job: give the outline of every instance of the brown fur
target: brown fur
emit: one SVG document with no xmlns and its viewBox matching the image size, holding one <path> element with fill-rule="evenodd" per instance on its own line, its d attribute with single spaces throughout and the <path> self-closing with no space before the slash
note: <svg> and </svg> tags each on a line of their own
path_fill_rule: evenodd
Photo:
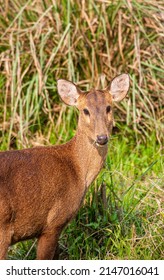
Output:
<svg viewBox="0 0 164 280">
<path fill-rule="evenodd" d="M 52 259 L 57 257 L 57 247 L 58 239 L 63 228 L 76 214 L 82 202 L 88 187 L 98 174 L 104 163 L 107 153 L 107 145 L 100 146 L 96 145 L 96 139 L 97 135 L 106 134 L 108 137 L 113 124 L 112 109 L 108 115 L 105 108 L 109 105 L 113 107 L 112 95 L 109 92 L 93 90 L 87 94 L 81 94 L 76 105 L 80 112 L 79 121 L 76 135 L 70 141 L 63 145 L 46 147 L 40 147 L 15 151 L 0 152 L 0 259 L 5 259 L 9 245 L 16 243 L 16 242 L 36 237 L 38 238 L 37 253 L 37 259 Z M 84 116 L 83 109 L 87 107 L 90 111 L 90 116 Z"/>
</svg>

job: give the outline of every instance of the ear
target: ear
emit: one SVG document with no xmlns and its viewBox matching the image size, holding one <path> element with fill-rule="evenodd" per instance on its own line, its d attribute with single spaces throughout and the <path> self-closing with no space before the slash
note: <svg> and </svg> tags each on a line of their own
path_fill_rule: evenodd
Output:
<svg viewBox="0 0 164 280">
<path fill-rule="evenodd" d="M 126 95 L 128 91 L 129 87 L 130 79 L 129 80 L 129 75 L 127 74 L 123 74 L 118 76 L 113 79 L 109 88 L 110 94 L 112 95 L 113 99 L 113 101 L 118 102 L 122 100 Z"/>
<path fill-rule="evenodd" d="M 59 79 L 57 82 L 57 86 L 58 92 L 62 100 L 68 105 L 76 106 L 77 102 L 77 98 L 78 99 L 80 95 L 80 91 L 76 85 L 69 81 L 63 79 Z"/>
</svg>

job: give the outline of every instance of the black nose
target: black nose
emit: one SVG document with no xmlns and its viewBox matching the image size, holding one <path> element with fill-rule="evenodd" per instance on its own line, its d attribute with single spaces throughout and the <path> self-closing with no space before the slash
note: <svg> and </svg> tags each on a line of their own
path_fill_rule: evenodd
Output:
<svg viewBox="0 0 164 280">
<path fill-rule="evenodd" d="M 97 135 L 97 141 L 96 142 L 100 145 L 104 145 L 108 142 L 108 138 L 107 135 Z"/>
</svg>

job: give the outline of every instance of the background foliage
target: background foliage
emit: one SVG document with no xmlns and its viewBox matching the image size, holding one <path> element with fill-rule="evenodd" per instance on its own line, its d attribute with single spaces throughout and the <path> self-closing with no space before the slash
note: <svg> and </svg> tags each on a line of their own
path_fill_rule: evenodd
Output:
<svg viewBox="0 0 164 280">
<path fill-rule="evenodd" d="M 163 47 L 164 15 L 163 1 L 148 0 L 144 1 L 136 0 L 106 1 L 36 0 L 32 1 L 16 0 L 0 0 L 0 7 L 0 146 L 1 150 L 22 148 L 43 145 L 62 143 L 71 138 L 75 132 L 78 113 L 73 108 L 69 108 L 60 102 L 56 90 L 56 79 L 65 78 L 77 83 L 84 91 L 91 87 L 102 88 L 106 87 L 114 76 L 124 72 L 129 73 L 131 78 L 131 85 L 129 96 L 121 105 L 117 105 L 115 116 L 116 126 L 109 147 L 109 155 L 107 159 L 106 166 L 90 189 L 88 193 L 83 206 L 76 217 L 63 233 L 60 241 L 61 253 L 61 258 L 80 259 L 160 259 L 164 258 L 163 221 L 164 216 L 163 207 L 163 141 L 164 91 L 163 78 L 164 74 Z M 35 258 L 35 241 L 29 241 L 12 246 L 8 258 Z"/>
</svg>

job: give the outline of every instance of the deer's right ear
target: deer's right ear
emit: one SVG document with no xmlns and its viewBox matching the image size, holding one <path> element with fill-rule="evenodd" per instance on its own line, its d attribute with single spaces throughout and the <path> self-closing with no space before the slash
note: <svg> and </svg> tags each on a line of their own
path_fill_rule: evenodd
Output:
<svg viewBox="0 0 164 280">
<path fill-rule="evenodd" d="M 77 105 L 77 101 L 80 95 L 80 91 L 77 86 L 73 83 L 69 81 L 63 79 L 59 79 L 57 82 L 57 86 L 58 92 L 62 100 L 68 105 L 76 106 Z"/>
</svg>

